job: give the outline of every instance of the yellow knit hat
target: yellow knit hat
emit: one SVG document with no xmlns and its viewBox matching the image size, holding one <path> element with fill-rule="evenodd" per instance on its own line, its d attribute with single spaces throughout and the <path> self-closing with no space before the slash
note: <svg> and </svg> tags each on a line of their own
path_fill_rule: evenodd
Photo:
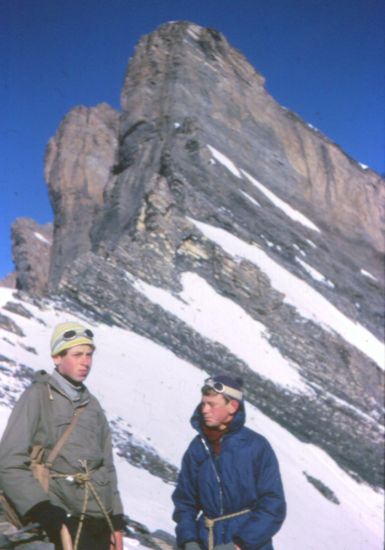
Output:
<svg viewBox="0 0 385 550">
<path fill-rule="evenodd" d="M 74 322 L 65 322 L 57 325 L 53 331 L 50 344 L 51 346 L 51 355 L 52 357 L 56 356 L 65 350 L 81 344 L 86 344 L 95 348 L 93 341 L 93 332 L 89 329 L 78 323 Z"/>
</svg>

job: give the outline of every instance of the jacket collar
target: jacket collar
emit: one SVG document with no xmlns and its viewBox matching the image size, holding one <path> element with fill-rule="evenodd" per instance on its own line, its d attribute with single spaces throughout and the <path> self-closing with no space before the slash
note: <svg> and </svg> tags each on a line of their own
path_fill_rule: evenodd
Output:
<svg viewBox="0 0 385 550">
<path fill-rule="evenodd" d="M 51 380 L 56 382 L 56 383 L 60 388 L 72 401 L 77 402 L 81 402 L 84 395 L 85 390 L 85 386 L 83 384 L 75 386 L 70 380 L 61 374 L 59 372 L 56 368 L 51 375 Z"/>
<path fill-rule="evenodd" d="M 48 374 L 45 370 L 41 370 L 36 372 L 32 383 L 45 385 L 48 387 L 48 391 L 50 395 L 50 400 L 54 399 L 54 391 L 59 393 L 74 403 L 75 407 L 84 405 L 88 402 L 90 398 L 90 394 L 86 386 L 83 385 L 80 394 L 80 399 L 73 401 L 66 391 L 58 381 L 55 376 Z"/>
</svg>

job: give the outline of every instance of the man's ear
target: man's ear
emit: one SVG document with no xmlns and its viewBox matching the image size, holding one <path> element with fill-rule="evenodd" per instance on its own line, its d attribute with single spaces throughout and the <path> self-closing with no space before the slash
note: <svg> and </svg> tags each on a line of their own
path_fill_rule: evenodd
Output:
<svg viewBox="0 0 385 550">
<path fill-rule="evenodd" d="M 238 401 L 234 399 L 231 399 L 230 403 L 229 401 L 230 409 L 230 414 L 234 415 L 238 410 L 240 405 Z"/>
<path fill-rule="evenodd" d="M 61 356 L 59 355 L 55 355 L 57 356 L 53 356 L 53 361 L 55 365 L 55 367 L 56 367 L 60 366 L 61 362 Z"/>
</svg>

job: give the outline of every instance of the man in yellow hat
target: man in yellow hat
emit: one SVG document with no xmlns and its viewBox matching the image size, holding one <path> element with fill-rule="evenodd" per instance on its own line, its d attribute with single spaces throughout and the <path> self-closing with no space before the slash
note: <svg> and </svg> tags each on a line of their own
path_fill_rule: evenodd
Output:
<svg viewBox="0 0 385 550">
<path fill-rule="evenodd" d="M 56 368 L 50 376 L 44 371 L 37 372 L 32 384 L 23 394 L 13 410 L 0 445 L 0 486 L 24 520 L 40 523 L 57 550 L 63 549 L 63 533 L 70 533 L 74 544 L 78 550 L 119 550 L 123 549 L 122 534 L 125 524 L 122 505 L 117 486 L 116 472 L 113 462 L 110 430 L 104 413 L 97 399 L 89 392 L 84 383 L 90 371 L 95 348 L 93 332 L 88 328 L 76 322 L 65 322 L 56 326 L 51 337 L 51 353 Z"/>
</svg>

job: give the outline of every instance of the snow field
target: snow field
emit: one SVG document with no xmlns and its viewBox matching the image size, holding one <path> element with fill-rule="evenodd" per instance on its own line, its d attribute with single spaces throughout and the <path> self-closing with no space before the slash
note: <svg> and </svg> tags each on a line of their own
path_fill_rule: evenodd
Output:
<svg viewBox="0 0 385 550">
<path fill-rule="evenodd" d="M 297 309 L 300 315 L 322 325 L 325 329 L 334 331 L 352 345 L 361 351 L 374 361 L 383 369 L 385 368 L 385 348 L 382 342 L 361 325 L 353 321 L 341 312 L 322 295 L 301 279 L 291 273 L 276 262 L 265 252 L 255 244 L 250 244 L 236 237 L 227 231 L 189 218 L 192 223 L 210 240 L 214 242 L 234 258 L 243 258 L 253 263 L 258 267 L 269 277 L 272 287 L 284 295 L 284 301 Z"/>
<path fill-rule="evenodd" d="M 44 320 L 47 326 L 4 310 L 3 314 L 13 319 L 27 335 L 23 339 L 0 329 L 1 353 L 35 369 L 42 368 L 50 369 L 49 340 L 54 323 L 72 319 L 90 324 L 94 332 L 97 348 L 93 368 L 87 385 L 100 398 L 109 418 L 122 418 L 136 437 L 152 445 L 162 457 L 177 465 L 193 435 L 189 422 L 190 416 L 200 397 L 200 388 L 207 374 L 179 358 L 172 353 L 145 338 L 123 329 L 90 323 L 85 319 L 55 310 L 53 303 L 44 312 L 28 303 L 22 303 L 36 318 Z M 275 550 L 380 550 L 383 546 L 383 492 L 377 492 L 347 475 L 328 455 L 315 446 L 304 444 L 254 407 L 247 403 L 247 425 L 266 436 L 277 454 L 280 463 L 288 505 L 288 517 L 281 531 L 275 538 Z M 174 487 L 145 471 L 130 465 L 120 457 L 115 457 L 121 491 L 126 512 L 134 519 L 146 525 L 152 531 L 159 529 L 173 533 L 171 493 Z M 340 501 L 340 506 L 332 503 L 319 493 L 305 478 L 304 471 L 321 481 L 332 490 Z M 10 289 L 0 289 L 0 307 L 8 300 L 16 301 Z M 184 287 L 183 298 L 192 299 L 191 281 L 188 274 L 183 280 Z M 4 428 L 10 409 L 0 405 L 0 432 Z M 34 346 L 37 356 L 23 348 L 21 344 Z M 209 316 L 208 311 L 195 309 L 195 316 Z M 135 541 L 125 539 L 125 548 L 131 548 L 136 545 Z M 199 282 L 196 290 L 203 287 L 206 283 Z"/>
</svg>

